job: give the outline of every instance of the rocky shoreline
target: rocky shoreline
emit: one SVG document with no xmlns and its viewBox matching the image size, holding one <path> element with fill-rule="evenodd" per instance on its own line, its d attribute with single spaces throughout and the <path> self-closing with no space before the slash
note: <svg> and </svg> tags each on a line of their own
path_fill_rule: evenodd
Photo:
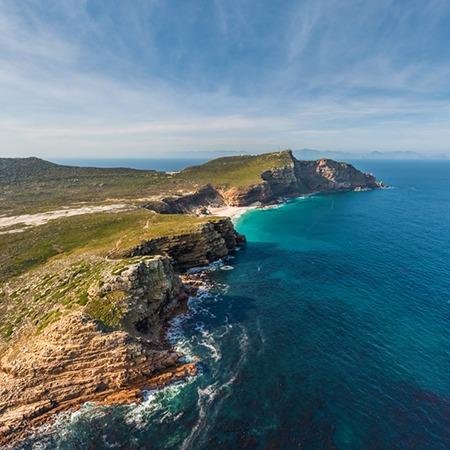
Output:
<svg viewBox="0 0 450 450">
<path fill-rule="evenodd" d="M 223 211 L 229 217 L 240 212 L 240 208 L 246 208 L 255 204 L 263 206 L 275 204 L 281 199 L 292 198 L 307 194 L 327 192 L 333 192 L 358 191 L 383 188 L 383 183 L 379 181 L 372 175 L 360 171 L 350 164 L 323 158 L 315 161 L 298 161 L 289 149 L 279 153 L 286 160 L 280 167 L 268 169 L 261 173 L 259 182 L 243 186 L 236 186 L 218 185 L 214 187 L 209 184 L 194 192 L 177 197 L 168 197 L 144 206 L 162 214 L 180 214 L 193 213 L 201 215 L 205 213 L 205 207 L 216 213 Z"/>
<path fill-rule="evenodd" d="M 195 362 L 185 362 L 182 355 L 174 350 L 165 337 L 169 321 L 175 316 L 186 311 L 189 297 L 197 293 L 198 276 L 177 275 L 188 268 L 208 265 L 212 261 L 224 258 L 239 245 L 245 243 L 245 238 L 235 232 L 230 219 L 224 219 L 210 224 L 195 233 L 155 242 L 136 249 L 125 258 L 126 266 L 119 274 L 108 269 L 102 273 L 101 287 L 93 286 L 88 294 L 93 298 L 125 292 L 128 296 L 122 302 L 125 329 L 121 331 L 105 328 L 101 322 L 89 318 L 83 311 L 79 311 L 50 325 L 31 340 L 19 340 L 0 355 L 0 393 L 2 400 L 0 435 L 0 445 L 6 446 L 27 435 L 30 429 L 51 420 L 54 414 L 68 410 L 89 401 L 104 404 L 140 402 L 144 391 L 158 389 L 195 374 L 197 370 Z M 152 256 L 154 252 L 163 253 L 168 256 Z"/>
<path fill-rule="evenodd" d="M 200 270 L 190 274 L 183 274 L 179 276 L 183 283 L 186 295 L 181 296 L 177 305 L 168 311 L 163 320 L 163 326 L 160 331 L 160 341 L 172 355 L 177 355 L 173 364 L 153 373 L 151 377 L 121 389 L 112 388 L 108 390 L 70 399 L 61 403 L 56 407 L 46 412 L 37 411 L 37 415 L 29 419 L 19 427 L 6 429 L 1 426 L 0 445 L 4 448 L 9 448 L 20 444 L 23 440 L 37 432 L 42 425 L 52 425 L 62 413 L 74 413 L 80 409 L 83 404 L 90 402 L 97 406 L 137 404 L 144 400 L 146 392 L 158 390 L 177 382 L 184 381 L 186 378 L 197 375 L 199 358 L 194 356 L 190 361 L 185 361 L 185 355 L 176 351 L 168 339 L 172 320 L 189 311 L 189 299 L 196 296 L 200 287 L 208 286 L 207 268 L 199 268 Z"/>
<path fill-rule="evenodd" d="M 189 296 L 195 295 L 196 286 L 204 282 L 201 275 L 183 276 L 189 268 L 208 266 L 211 262 L 226 259 L 229 253 L 245 243 L 245 237 L 237 233 L 230 218 L 251 208 L 277 206 L 286 199 L 316 192 L 358 191 L 384 187 L 374 177 L 356 170 L 353 166 L 328 160 L 297 161 L 288 150 L 279 154 L 287 161 L 284 166 L 263 171 L 260 182 L 245 187 L 205 186 L 195 192 L 164 199 L 145 206 L 160 214 L 193 214 L 207 218 L 194 231 L 142 240 L 138 244 L 123 248 L 118 244 L 103 255 L 88 255 L 71 278 L 75 289 L 80 272 L 86 287 L 75 308 L 59 316 L 44 315 L 49 324 L 41 329 L 30 323 L 23 331 L 15 333 L 8 345 L 0 349 L 0 445 L 6 446 L 27 435 L 31 428 L 52 420 L 55 414 L 75 408 L 88 401 L 100 404 L 122 404 L 142 401 L 144 390 L 154 390 L 193 375 L 198 371 L 195 361 L 186 362 L 181 354 L 175 351 L 166 338 L 168 323 L 174 317 L 186 311 Z M 66 281 L 56 284 L 52 281 L 57 273 L 64 273 L 68 265 L 75 268 L 74 259 L 50 262 L 44 269 L 37 269 L 14 281 L 18 287 L 8 286 L 9 294 L 38 299 L 46 295 L 50 301 L 60 292 L 67 292 Z M 207 219 L 208 215 L 224 215 L 229 217 Z M 42 294 L 38 288 L 41 284 L 47 289 Z M 43 312 L 36 310 L 35 316 Z M 51 312 L 51 302 L 47 307 Z"/>
</svg>

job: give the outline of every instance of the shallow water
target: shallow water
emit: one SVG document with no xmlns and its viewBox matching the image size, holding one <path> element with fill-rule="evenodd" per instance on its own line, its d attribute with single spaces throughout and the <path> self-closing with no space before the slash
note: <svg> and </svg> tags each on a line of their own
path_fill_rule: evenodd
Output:
<svg viewBox="0 0 450 450">
<path fill-rule="evenodd" d="M 251 211 L 238 219 L 237 229 L 248 236 L 248 245 L 226 263 L 235 269 L 226 271 L 219 268 L 213 272 L 214 289 L 191 301 L 191 313 L 175 321 L 170 338 L 189 357 L 201 357 L 201 374 L 189 381 L 149 395 L 149 399 L 139 406 L 93 408 L 88 405 L 28 443 L 24 448 L 186 448 L 191 449 L 224 448 L 380 449 L 391 448 L 444 449 L 450 446 L 450 162 L 363 161 L 357 167 L 374 173 L 393 189 L 311 196 L 295 200 L 280 208 Z"/>
</svg>

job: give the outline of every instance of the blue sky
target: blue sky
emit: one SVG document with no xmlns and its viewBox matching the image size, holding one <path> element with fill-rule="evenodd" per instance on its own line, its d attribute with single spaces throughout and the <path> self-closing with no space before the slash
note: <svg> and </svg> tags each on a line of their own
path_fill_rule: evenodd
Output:
<svg viewBox="0 0 450 450">
<path fill-rule="evenodd" d="M 0 0 L 0 156 L 83 157 L 149 157 L 208 151 L 263 152 L 286 148 L 307 148 L 365 152 L 372 151 L 414 150 L 424 153 L 450 153 L 450 1 L 442 0 L 304 0 L 280 2 L 257 0 Z"/>
</svg>

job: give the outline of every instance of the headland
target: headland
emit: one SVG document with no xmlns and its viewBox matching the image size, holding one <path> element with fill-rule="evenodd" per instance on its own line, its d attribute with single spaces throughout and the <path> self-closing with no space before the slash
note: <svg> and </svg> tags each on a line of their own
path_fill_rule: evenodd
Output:
<svg viewBox="0 0 450 450">
<path fill-rule="evenodd" d="M 245 241 L 245 237 L 236 232 L 228 216 L 244 212 L 246 208 L 274 205 L 288 198 L 315 192 L 362 190 L 383 187 L 373 176 L 359 171 L 349 164 L 323 159 L 315 161 L 297 161 L 290 150 L 262 155 L 222 158 L 175 173 L 121 169 L 86 168 L 56 165 L 36 158 L 0 159 L 0 307 L 0 443 L 5 446 L 25 434 L 31 426 L 41 424 L 54 414 L 90 401 L 105 403 L 135 402 L 142 398 L 143 390 L 158 388 L 196 373 L 196 361 L 187 361 L 170 346 L 164 336 L 168 320 L 186 307 L 187 298 L 195 293 L 195 286 L 179 276 L 189 268 L 203 266 L 226 257 Z"/>
</svg>

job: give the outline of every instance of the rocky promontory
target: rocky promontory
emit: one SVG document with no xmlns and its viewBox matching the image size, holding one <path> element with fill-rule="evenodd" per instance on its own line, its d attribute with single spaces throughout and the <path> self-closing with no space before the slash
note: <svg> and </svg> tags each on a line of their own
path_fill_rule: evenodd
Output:
<svg viewBox="0 0 450 450">
<path fill-rule="evenodd" d="M 192 232 L 141 241 L 125 250 L 110 250 L 104 256 L 94 253 L 75 259 L 52 262 L 4 285 L 1 294 L 2 305 L 6 310 L 15 308 L 19 296 L 28 307 L 27 316 L 7 340 L 0 341 L 0 444 L 5 444 L 27 432 L 30 426 L 40 424 L 53 414 L 89 401 L 115 403 L 141 401 L 143 389 L 155 389 L 197 373 L 195 362 L 185 362 L 164 339 L 166 322 L 186 306 L 189 295 L 195 295 L 196 288 L 183 283 L 178 274 L 187 267 L 202 266 L 227 256 L 236 246 L 245 242 L 245 238 L 234 230 L 230 218 L 204 221 Z M 69 295 L 67 291 L 68 279 L 72 281 Z"/>
<path fill-rule="evenodd" d="M 326 159 L 319 159 L 315 161 L 298 161 L 289 149 L 281 152 L 264 155 L 219 158 L 203 165 L 185 169 L 179 174 L 179 178 L 187 178 L 198 181 L 207 180 L 208 184 L 193 193 L 183 196 L 162 198 L 160 202 L 152 203 L 146 206 L 161 213 L 179 213 L 194 212 L 198 207 L 207 205 L 216 206 L 222 205 L 233 206 L 248 206 L 255 203 L 267 205 L 282 198 L 293 197 L 315 192 L 331 192 L 372 189 L 383 187 L 382 183 L 376 180 L 374 176 L 360 171 L 350 164 Z"/>
<path fill-rule="evenodd" d="M 177 173 L 123 169 L 103 169 L 62 166 L 37 159 L 0 159 L 0 214 L 5 223 L 0 228 L 0 445 L 7 445 L 29 431 L 30 426 L 41 424 L 53 414 L 79 405 L 87 401 L 114 403 L 140 401 L 143 389 L 155 389 L 196 373 L 195 362 L 186 361 L 166 342 L 165 333 L 168 320 L 186 307 L 188 297 L 195 294 L 195 287 L 179 278 L 186 269 L 203 266 L 228 256 L 229 252 L 245 242 L 245 237 L 236 232 L 230 218 L 211 217 L 209 208 L 227 206 L 269 205 L 282 199 L 314 192 L 331 192 L 369 189 L 383 187 L 373 176 L 359 171 L 349 164 L 323 159 L 315 161 L 299 161 L 288 150 L 269 154 L 222 158 Z"/>
</svg>

